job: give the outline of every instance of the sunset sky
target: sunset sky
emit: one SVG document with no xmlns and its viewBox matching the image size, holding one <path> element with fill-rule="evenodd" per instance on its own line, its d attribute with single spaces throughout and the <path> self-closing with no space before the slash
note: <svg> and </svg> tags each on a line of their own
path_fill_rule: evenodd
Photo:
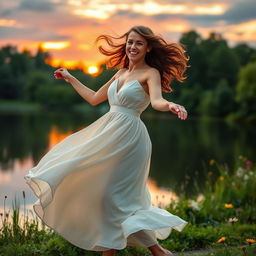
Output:
<svg viewBox="0 0 256 256">
<path fill-rule="evenodd" d="M 221 33 L 231 46 L 241 42 L 245 42 L 256 48 L 256 0 L 193 0 L 8 0 L 0 2 L 0 46 L 8 44 L 16 45 L 19 49 L 28 48 L 33 52 L 38 46 L 39 43 L 43 43 L 44 48 L 48 50 L 56 61 L 66 61 L 66 64 L 81 61 L 87 65 L 95 65 L 104 60 L 103 56 L 99 54 L 94 41 L 97 36 L 103 33 L 118 35 L 122 34 L 128 30 L 132 25 L 145 25 L 151 27 L 156 34 L 160 34 L 168 41 L 178 41 L 182 33 L 194 29 L 204 37 L 208 36 L 209 32 L 214 31 Z"/>
</svg>

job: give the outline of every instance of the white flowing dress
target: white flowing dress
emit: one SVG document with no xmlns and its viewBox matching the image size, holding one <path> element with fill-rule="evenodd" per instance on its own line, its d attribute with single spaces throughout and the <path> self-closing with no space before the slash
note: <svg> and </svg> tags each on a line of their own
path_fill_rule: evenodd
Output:
<svg viewBox="0 0 256 256">
<path fill-rule="evenodd" d="M 34 210 L 44 223 L 74 245 L 87 250 L 102 251 L 110 249 L 123 249 L 127 246 L 139 246 L 145 248 L 158 243 L 157 239 L 167 239 L 172 229 L 182 231 L 187 222 L 163 209 L 151 205 L 151 199 L 147 184 L 147 179 L 149 174 L 151 151 L 151 142 L 146 128 L 139 115 L 146 109 L 150 102 L 149 96 L 137 80 L 133 80 L 126 83 L 118 90 L 118 78 L 112 82 L 108 90 L 108 98 L 110 105 L 110 110 L 104 115 L 89 126 L 65 138 L 46 153 L 36 166 L 31 169 L 25 177 L 27 183 L 32 189 L 38 198 L 34 206 Z"/>
</svg>

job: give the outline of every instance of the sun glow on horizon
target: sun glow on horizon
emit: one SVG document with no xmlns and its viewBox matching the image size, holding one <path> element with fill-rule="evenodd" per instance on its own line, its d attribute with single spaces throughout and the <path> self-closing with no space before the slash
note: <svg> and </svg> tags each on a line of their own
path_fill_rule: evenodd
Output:
<svg viewBox="0 0 256 256">
<path fill-rule="evenodd" d="M 43 43 L 42 44 L 42 48 L 46 50 L 52 49 L 57 50 L 61 50 L 66 48 L 70 46 L 72 44 L 69 42 L 45 42 Z"/>
<path fill-rule="evenodd" d="M 82 61 L 68 60 L 61 60 L 53 58 L 51 58 L 47 60 L 46 63 L 52 66 L 57 68 L 61 67 L 69 69 L 79 69 L 84 71 L 82 72 L 92 75 L 98 75 L 100 71 L 100 70 L 97 65 L 93 64 L 94 65 L 89 65 Z"/>
<path fill-rule="evenodd" d="M 99 72 L 99 68 L 96 66 L 89 66 L 87 70 L 88 73 L 92 75 L 97 74 Z"/>
</svg>

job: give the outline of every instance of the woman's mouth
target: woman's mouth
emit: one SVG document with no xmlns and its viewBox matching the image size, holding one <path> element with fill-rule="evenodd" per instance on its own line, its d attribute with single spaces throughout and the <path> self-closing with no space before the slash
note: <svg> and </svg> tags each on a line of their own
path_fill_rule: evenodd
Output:
<svg viewBox="0 0 256 256">
<path fill-rule="evenodd" d="M 139 53 L 136 51 L 129 51 L 129 53 L 131 56 L 135 56 Z"/>
</svg>

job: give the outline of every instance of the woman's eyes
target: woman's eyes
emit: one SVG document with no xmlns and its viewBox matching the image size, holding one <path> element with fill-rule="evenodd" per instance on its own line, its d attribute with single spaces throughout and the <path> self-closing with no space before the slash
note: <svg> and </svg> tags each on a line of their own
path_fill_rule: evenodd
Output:
<svg viewBox="0 0 256 256">
<path fill-rule="evenodd" d="M 140 42 L 135 43 L 138 45 L 144 45 L 142 44 L 144 43 Z M 133 44 L 133 42 L 132 41 L 128 41 L 128 44 Z"/>
</svg>

